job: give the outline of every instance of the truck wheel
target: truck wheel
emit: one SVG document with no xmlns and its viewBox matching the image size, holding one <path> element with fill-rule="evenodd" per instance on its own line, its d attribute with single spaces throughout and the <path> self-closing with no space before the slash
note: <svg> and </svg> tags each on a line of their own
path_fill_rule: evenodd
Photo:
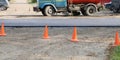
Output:
<svg viewBox="0 0 120 60">
<path fill-rule="evenodd" d="M 0 11 L 8 10 L 6 9 L 8 8 L 4 6 L 0 6 Z"/>
<path fill-rule="evenodd" d="M 74 12 L 73 10 L 72 15 L 75 16 L 79 16 L 80 14 L 80 12 L 75 12 L 77 11 Z"/>
<path fill-rule="evenodd" d="M 92 15 L 96 12 L 96 8 L 93 6 L 88 6 L 86 9 L 85 13 L 87 16 L 91 16 Z"/>
<path fill-rule="evenodd" d="M 53 7 L 51 6 L 46 6 L 42 12 L 43 15 L 46 16 L 53 16 L 55 13 L 55 11 Z"/>
<path fill-rule="evenodd" d="M 82 15 L 87 16 L 87 15 L 84 9 L 82 7 L 81 11 Z"/>
<path fill-rule="evenodd" d="M 99 7 L 98 10 L 98 12 L 102 11 L 104 8 L 103 7 Z"/>
<path fill-rule="evenodd" d="M 115 13 L 118 13 L 119 10 L 115 9 L 113 9 L 114 14 Z"/>
</svg>

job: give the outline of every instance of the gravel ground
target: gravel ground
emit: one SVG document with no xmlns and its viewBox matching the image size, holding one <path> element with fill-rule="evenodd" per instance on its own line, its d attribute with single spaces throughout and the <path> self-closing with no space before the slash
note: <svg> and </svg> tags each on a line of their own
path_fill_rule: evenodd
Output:
<svg viewBox="0 0 120 60">
<path fill-rule="evenodd" d="M 44 28 L 42 27 L 15 27 L 17 28 L 10 27 L 6 27 L 7 36 L 3 37 L 0 37 L 0 60 L 107 60 L 108 52 L 107 48 L 108 50 L 109 44 L 110 44 L 114 42 L 114 39 L 115 31 L 119 31 L 120 29 L 119 27 L 79 27 L 77 28 L 78 32 L 78 40 L 80 40 L 80 41 L 76 43 L 69 41 L 71 40 L 72 30 L 73 32 L 73 27 L 49 27 L 49 33 L 50 39 L 44 40 L 42 37 Z"/>
</svg>

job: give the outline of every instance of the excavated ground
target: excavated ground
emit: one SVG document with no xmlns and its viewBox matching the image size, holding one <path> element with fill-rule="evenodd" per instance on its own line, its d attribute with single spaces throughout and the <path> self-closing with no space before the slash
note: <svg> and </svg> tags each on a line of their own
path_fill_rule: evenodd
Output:
<svg viewBox="0 0 120 60">
<path fill-rule="evenodd" d="M 118 27 L 79 27 L 77 28 L 78 34 L 78 38 L 79 42 L 75 43 L 70 41 L 72 40 L 71 39 L 73 28 L 74 27 L 49 27 L 49 34 L 50 38 L 46 40 L 42 38 L 43 34 L 43 32 L 44 28 L 42 27 L 10 27 L 6 27 L 7 36 L 3 37 L 0 37 L 0 60 L 106 60 L 108 55 L 109 55 L 108 52 L 109 45 L 114 42 L 114 38 L 115 32 L 120 30 L 120 28 Z"/>
</svg>

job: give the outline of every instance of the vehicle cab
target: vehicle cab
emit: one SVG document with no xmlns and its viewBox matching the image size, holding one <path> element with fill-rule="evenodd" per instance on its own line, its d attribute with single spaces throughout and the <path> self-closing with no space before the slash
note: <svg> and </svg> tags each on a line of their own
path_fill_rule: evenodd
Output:
<svg viewBox="0 0 120 60">
<path fill-rule="evenodd" d="M 41 11 L 44 16 L 49 16 L 55 13 L 56 12 L 60 11 L 64 11 L 67 7 L 67 0 L 37 0 L 37 6 L 32 8 L 35 9 L 33 10 L 37 12 Z"/>
<path fill-rule="evenodd" d="M 105 8 L 112 10 L 112 2 L 108 2 L 110 3 L 105 3 Z"/>
</svg>

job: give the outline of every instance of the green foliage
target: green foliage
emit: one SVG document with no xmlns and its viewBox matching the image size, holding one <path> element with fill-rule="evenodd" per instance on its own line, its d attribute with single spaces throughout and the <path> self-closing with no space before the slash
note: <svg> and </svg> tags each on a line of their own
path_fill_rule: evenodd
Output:
<svg viewBox="0 0 120 60">
<path fill-rule="evenodd" d="M 110 56 L 110 60 L 120 60 L 120 46 L 116 46 L 118 47 L 115 47 L 112 51 Z"/>
<path fill-rule="evenodd" d="M 29 3 L 36 3 L 38 1 L 36 0 L 29 0 Z"/>
</svg>

